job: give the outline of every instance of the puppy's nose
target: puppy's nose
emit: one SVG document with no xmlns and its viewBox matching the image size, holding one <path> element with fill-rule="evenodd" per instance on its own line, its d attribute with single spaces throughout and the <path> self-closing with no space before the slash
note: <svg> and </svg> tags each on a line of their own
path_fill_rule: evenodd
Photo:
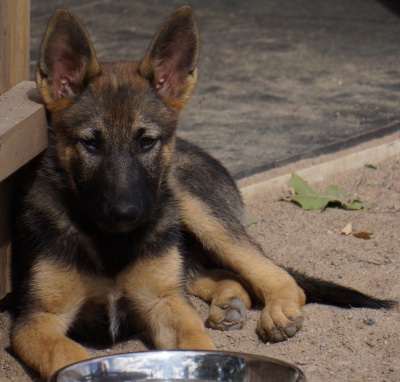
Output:
<svg viewBox="0 0 400 382">
<path fill-rule="evenodd" d="M 122 222 L 133 221 L 137 219 L 139 214 L 138 208 L 134 205 L 131 204 L 127 202 L 122 202 L 112 206 L 110 209 L 109 214 L 112 220 L 116 222 Z"/>
</svg>

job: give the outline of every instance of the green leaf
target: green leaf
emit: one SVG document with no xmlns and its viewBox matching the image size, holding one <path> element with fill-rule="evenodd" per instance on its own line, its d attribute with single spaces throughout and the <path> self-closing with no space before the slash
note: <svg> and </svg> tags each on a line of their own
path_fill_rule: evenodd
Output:
<svg viewBox="0 0 400 382">
<path fill-rule="evenodd" d="M 373 208 L 371 203 L 362 203 L 357 197 L 348 201 L 344 201 L 338 198 L 346 194 L 346 192 L 338 186 L 334 185 L 329 186 L 323 195 L 319 195 L 310 187 L 306 183 L 302 178 L 295 174 L 294 173 L 288 183 L 293 189 L 295 194 L 283 199 L 286 200 L 297 203 L 305 210 L 323 210 L 329 206 L 337 206 L 348 209 L 357 210 Z"/>
<path fill-rule="evenodd" d="M 338 196 L 342 196 L 347 194 L 345 190 L 336 185 L 331 185 L 325 190 L 324 195 Z"/>
<path fill-rule="evenodd" d="M 297 175 L 293 173 L 291 178 L 289 181 L 289 186 L 293 188 L 294 192 L 298 195 L 302 195 L 317 196 L 317 194 L 313 189 L 309 187 L 303 179 Z"/>
<path fill-rule="evenodd" d="M 292 201 L 297 203 L 298 204 L 305 210 L 312 210 L 325 209 L 328 205 L 328 204 L 332 202 L 332 198 L 323 196 L 317 196 L 319 195 L 314 196 L 306 195 L 296 195 L 291 197 Z"/>
</svg>

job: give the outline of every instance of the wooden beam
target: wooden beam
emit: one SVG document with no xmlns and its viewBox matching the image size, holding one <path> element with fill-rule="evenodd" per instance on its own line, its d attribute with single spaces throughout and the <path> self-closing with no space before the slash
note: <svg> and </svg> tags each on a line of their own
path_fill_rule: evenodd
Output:
<svg viewBox="0 0 400 382">
<path fill-rule="evenodd" d="M 18 83 L 23 80 L 29 80 L 29 70 L 30 58 L 29 54 L 30 32 L 30 0 L 0 0 L 0 94 L 2 94 Z M 12 177 L 8 177 L 7 179 L 0 182 L 0 298 L 4 296 L 10 289 L 11 239 L 9 221 L 9 205 Z M 6 118 L 7 114 L 0 113 L 0 120 Z M 0 163 L 0 168 L 3 168 L 3 159 Z"/>
<path fill-rule="evenodd" d="M 10 289 L 11 249 L 11 233 L 9 225 L 9 203 L 12 184 L 12 174 L 34 157 L 44 150 L 47 144 L 47 126 L 46 117 L 43 105 L 37 102 L 38 93 L 34 82 L 23 81 L 0 97 L 0 195 L 0 297 L 4 296 Z"/>
<path fill-rule="evenodd" d="M 45 111 L 43 105 L 37 102 L 39 96 L 34 82 L 27 81 L 23 81 L 0 97 L 0 171 L 0 181 L 5 179 L 45 149 L 47 145 L 47 125 Z"/>
</svg>

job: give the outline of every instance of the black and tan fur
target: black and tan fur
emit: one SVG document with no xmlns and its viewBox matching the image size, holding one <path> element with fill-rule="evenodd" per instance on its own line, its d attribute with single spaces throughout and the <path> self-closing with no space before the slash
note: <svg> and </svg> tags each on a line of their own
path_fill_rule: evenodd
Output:
<svg viewBox="0 0 400 382">
<path fill-rule="evenodd" d="M 208 326 L 222 330 L 241 327 L 251 303 L 251 296 L 264 304 L 257 330 L 261 338 L 270 341 L 281 341 L 294 335 L 300 329 L 303 319 L 301 309 L 307 300 L 350 306 L 389 307 L 392 303 L 371 298 L 355 291 L 311 278 L 275 265 L 249 237 L 243 225 L 243 203 L 234 181 L 219 163 L 195 146 L 175 136 L 178 117 L 196 81 L 196 68 L 199 45 L 197 27 L 190 7 L 184 6 L 175 11 L 163 24 L 140 62 L 103 63 L 98 61 L 88 34 L 76 17 L 64 9 L 56 11 L 50 20 L 42 41 L 37 72 L 37 85 L 49 115 L 49 146 L 46 152 L 23 169 L 15 203 L 14 274 L 15 307 L 11 338 L 12 351 L 25 363 L 46 379 L 58 368 L 89 357 L 87 351 L 75 339 L 116 341 L 136 331 L 146 333 L 149 343 L 157 349 L 213 349 L 214 345 L 197 313 L 188 301 L 187 294 L 194 294 L 211 303 Z"/>
</svg>

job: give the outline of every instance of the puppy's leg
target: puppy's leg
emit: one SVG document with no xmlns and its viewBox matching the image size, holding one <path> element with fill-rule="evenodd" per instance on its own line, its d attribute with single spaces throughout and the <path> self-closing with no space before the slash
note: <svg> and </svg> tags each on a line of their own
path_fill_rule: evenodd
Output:
<svg viewBox="0 0 400 382">
<path fill-rule="evenodd" d="M 139 317 L 155 347 L 159 349 L 201 349 L 206 350 L 215 349 L 215 345 L 205 331 L 204 325 L 199 315 L 191 305 L 185 295 L 182 265 L 182 259 L 177 248 L 172 247 L 161 255 L 153 256 L 142 260 L 123 273 L 119 279 L 120 287 L 123 291 L 123 295 L 132 305 L 132 311 Z"/>
<path fill-rule="evenodd" d="M 226 216 L 217 218 L 209 206 L 198 198 L 194 198 L 190 193 L 183 190 L 178 193 L 183 223 L 188 231 L 195 236 L 207 251 L 214 254 L 217 263 L 221 262 L 241 276 L 251 287 L 258 298 L 263 302 L 264 306 L 258 326 L 258 332 L 263 339 L 269 341 L 282 341 L 292 336 L 301 328 L 303 319 L 301 309 L 305 302 L 304 292 L 299 288 L 295 281 L 285 270 L 273 263 L 249 237 L 243 225 L 235 217 L 227 212 Z"/>
<path fill-rule="evenodd" d="M 58 369 L 72 363 L 88 358 L 88 354 L 83 347 L 66 337 L 66 333 L 74 320 L 84 300 L 84 288 L 79 277 L 75 272 L 64 269 L 54 263 L 41 261 L 33 269 L 29 293 L 29 303 L 25 304 L 25 309 L 13 323 L 10 336 L 12 350 L 26 365 L 39 372 L 42 378 L 46 380 Z"/>
<path fill-rule="evenodd" d="M 65 319 L 53 314 L 43 313 L 38 313 L 26 316 L 14 325 L 11 332 L 11 344 L 13 351 L 26 365 L 39 372 L 43 380 L 48 380 L 51 375 L 57 370 L 69 364 L 89 358 L 88 354 L 84 348 L 75 342 L 65 336 Z"/>
<path fill-rule="evenodd" d="M 251 300 L 249 295 L 242 285 L 240 278 L 231 272 L 223 270 L 216 269 L 214 270 L 208 270 L 197 276 L 188 285 L 188 292 L 199 297 L 205 301 L 210 303 L 210 312 L 207 321 L 207 325 L 214 329 L 223 330 L 235 330 L 241 328 L 246 319 L 247 311 L 251 306 Z"/>
</svg>

